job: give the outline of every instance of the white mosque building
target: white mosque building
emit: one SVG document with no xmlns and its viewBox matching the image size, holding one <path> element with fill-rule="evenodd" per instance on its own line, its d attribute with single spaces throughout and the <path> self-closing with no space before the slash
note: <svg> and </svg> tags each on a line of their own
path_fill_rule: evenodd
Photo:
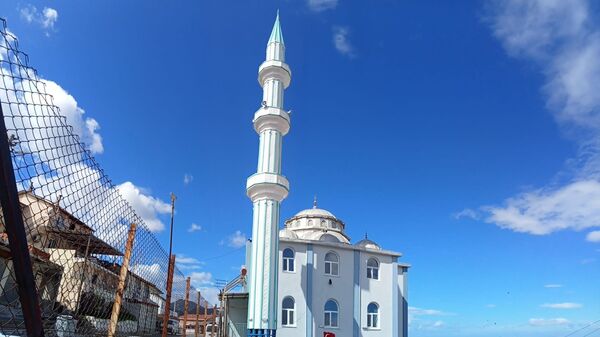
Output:
<svg viewBox="0 0 600 337">
<path fill-rule="evenodd" d="M 409 265 L 397 261 L 401 254 L 383 249 L 377 244 L 366 237 L 353 245 L 346 234 L 344 222 L 328 211 L 318 208 L 315 200 L 313 207 L 300 212 L 285 222 L 285 228 L 279 232 L 279 285 L 278 290 L 279 310 L 277 335 L 281 337 L 322 336 L 328 331 L 336 336 L 393 337 L 407 337 L 407 272 Z"/>
<path fill-rule="evenodd" d="M 248 240 L 246 262 L 248 274 L 245 292 L 226 294 L 224 304 L 227 324 L 226 336 L 311 337 L 407 337 L 408 318 L 407 295 L 407 273 L 409 265 L 398 261 L 402 254 L 384 249 L 366 237 L 353 244 L 345 231 L 345 223 L 329 211 L 319 208 L 315 199 L 312 208 L 301 211 L 286 221 L 283 229 L 279 230 L 279 203 L 288 195 L 289 183 L 281 174 L 282 137 L 290 130 L 290 115 L 283 108 L 283 92 L 290 85 L 291 71 L 285 60 L 285 47 L 278 16 L 268 43 L 266 61 L 259 67 L 259 82 L 264 91 L 262 104 L 254 116 L 254 128 L 260 136 L 259 158 L 257 173 L 248 178 L 247 193 L 253 203 L 254 214 L 252 241 Z"/>
</svg>

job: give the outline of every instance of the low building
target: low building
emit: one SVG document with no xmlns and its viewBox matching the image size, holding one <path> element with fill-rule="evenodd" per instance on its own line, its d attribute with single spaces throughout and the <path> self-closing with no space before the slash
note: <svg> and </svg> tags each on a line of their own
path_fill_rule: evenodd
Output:
<svg viewBox="0 0 600 337">
<path fill-rule="evenodd" d="M 55 203 L 40 197 L 29 191 L 21 191 L 19 196 L 37 284 L 42 302 L 42 309 L 48 308 L 49 314 L 69 314 L 87 321 L 87 329 L 105 330 L 110 316 L 119 277 L 120 265 L 103 259 L 110 258 L 114 261 L 123 254 L 117 249 L 97 236 L 92 228 Z M 127 278 L 120 315 L 126 332 L 152 333 L 156 328 L 156 321 L 160 304 L 161 291 L 153 284 L 130 271 Z M 0 280 L 3 300 L 0 304 L 0 321 L 4 311 L 2 303 L 18 305 L 18 296 L 14 284 L 14 277 L 4 277 Z M 6 243 L 4 229 L 0 221 L 0 275 L 7 276 L 11 271 L 10 252 Z M 17 310 L 12 310 L 9 314 L 14 317 Z M 51 325 L 51 318 L 47 323 Z"/>
</svg>

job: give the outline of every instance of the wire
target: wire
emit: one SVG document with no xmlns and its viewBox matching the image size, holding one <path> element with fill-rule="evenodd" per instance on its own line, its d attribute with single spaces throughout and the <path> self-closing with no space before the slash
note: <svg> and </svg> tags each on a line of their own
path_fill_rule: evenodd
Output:
<svg viewBox="0 0 600 337">
<path fill-rule="evenodd" d="M 600 328 L 598 328 L 589 333 L 581 337 L 584 337 L 589 336 L 595 333 L 596 332 L 600 331 Z"/>
<path fill-rule="evenodd" d="M 572 332 L 562 337 L 567 337 L 576 334 L 576 333 L 586 329 L 589 327 L 594 325 L 600 322 L 600 320 L 599 320 L 592 322 L 587 325 Z M 597 331 L 599 330 L 594 330 Z M 592 333 L 594 332 L 593 330 Z"/>
</svg>

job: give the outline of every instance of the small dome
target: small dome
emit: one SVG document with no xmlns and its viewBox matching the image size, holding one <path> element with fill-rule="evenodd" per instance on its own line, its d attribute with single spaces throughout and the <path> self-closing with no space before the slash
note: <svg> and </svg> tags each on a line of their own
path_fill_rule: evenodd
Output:
<svg viewBox="0 0 600 337">
<path fill-rule="evenodd" d="M 285 239 L 298 239 L 298 235 L 293 231 L 287 228 L 285 228 L 279 231 L 279 237 Z"/>
<path fill-rule="evenodd" d="M 375 250 L 381 250 L 381 248 L 378 244 L 371 240 L 369 240 L 365 235 L 365 239 L 362 240 L 356 243 L 355 246 L 368 249 Z"/>
<path fill-rule="evenodd" d="M 324 234 L 320 236 L 319 241 L 335 243 L 339 243 L 342 242 L 340 239 L 335 236 L 331 234 Z"/>
</svg>

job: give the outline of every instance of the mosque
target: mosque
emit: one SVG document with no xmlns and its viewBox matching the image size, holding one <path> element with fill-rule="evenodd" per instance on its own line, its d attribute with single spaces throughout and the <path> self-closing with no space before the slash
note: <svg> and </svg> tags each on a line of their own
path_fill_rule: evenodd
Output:
<svg viewBox="0 0 600 337">
<path fill-rule="evenodd" d="M 258 80 L 263 89 L 262 103 L 254 115 L 253 123 L 260 140 L 257 172 L 247 179 L 247 193 L 253 204 L 253 221 L 252 240 L 248 241 L 246 253 L 247 278 L 243 292 L 224 295 L 227 336 L 332 337 L 406 337 L 408 324 L 407 289 L 407 273 L 409 265 L 398 261 L 402 254 L 384 249 L 367 237 L 353 244 L 345 231 L 347 225 L 331 212 L 318 207 L 316 198 L 312 208 L 301 211 L 286 221 L 283 229 L 279 230 L 280 202 L 288 195 L 289 183 L 281 173 L 282 139 L 290 130 L 290 115 L 283 107 L 283 95 L 291 80 L 291 70 L 285 62 L 285 46 L 278 14 L 267 45 L 266 59 L 259 68 Z"/>
</svg>

